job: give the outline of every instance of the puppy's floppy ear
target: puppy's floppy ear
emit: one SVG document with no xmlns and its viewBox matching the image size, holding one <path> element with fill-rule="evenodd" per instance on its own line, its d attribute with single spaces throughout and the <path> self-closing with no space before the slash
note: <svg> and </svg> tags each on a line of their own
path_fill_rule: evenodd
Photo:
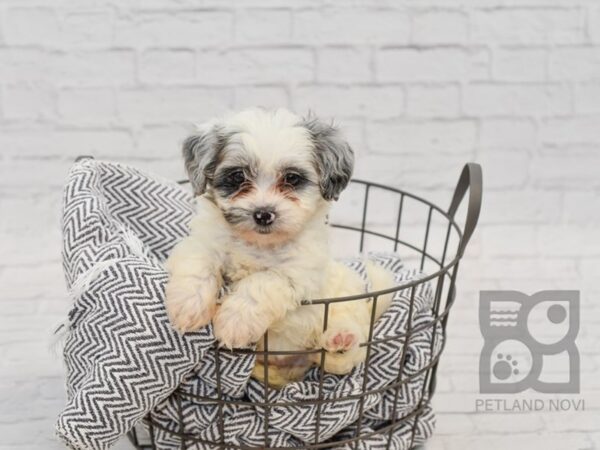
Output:
<svg viewBox="0 0 600 450">
<path fill-rule="evenodd" d="M 225 138 L 219 125 L 211 123 L 204 126 L 195 134 L 188 137 L 183 144 L 183 155 L 186 169 L 195 194 L 200 195 L 204 193 L 208 182 L 214 174 L 220 152 L 225 144 Z"/>
<path fill-rule="evenodd" d="M 303 119 L 302 124 L 309 132 L 314 145 L 315 160 L 320 176 L 320 185 L 322 196 L 327 200 L 337 200 L 342 190 L 346 187 L 350 180 L 354 165 L 354 152 L 347 142 L 342 138 L 338 130 L 334 125 L 323 122 L 314 117 L 309 115 L 307 118 Z"/>
</svg>

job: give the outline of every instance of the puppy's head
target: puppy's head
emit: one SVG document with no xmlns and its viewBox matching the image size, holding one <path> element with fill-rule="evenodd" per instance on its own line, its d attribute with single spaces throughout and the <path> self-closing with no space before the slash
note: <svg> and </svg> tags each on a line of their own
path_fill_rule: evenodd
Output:
<svg viewBox="0 0 600 450">
<path fill-rule="evenodd" d="M 336 199 L 349 182 L 353 167 L 353 152 L 349 145 L 341 138 L 336 128 L 313 117 L 301 118 L 286 110 L 267 111 L 254 109 L 236 114 L 225 119 L 209 122 L 184 142 L 183 151 L 187 171 L 196 195 L 206 194 L 221 210 L 225 219 L 238 235 L 248 242 L 267 245 L 281 244 L 298 234 L 316 214 L 325 210 L 329 201 Z"/>
</svg>

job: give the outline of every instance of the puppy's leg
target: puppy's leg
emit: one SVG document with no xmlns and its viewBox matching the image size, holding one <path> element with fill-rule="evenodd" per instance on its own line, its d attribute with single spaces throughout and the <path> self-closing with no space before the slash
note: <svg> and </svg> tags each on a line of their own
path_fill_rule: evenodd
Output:
<svg viewBox="0 0 600 450">
<path fill-rule="evenodd" d="M 328 326 L 321 338 L 321 347 L 327 351 L 324 367 L 327 372 L 338 374 L 344 374 L 349 372 L 357 365 L 365 359 L 366 353 L 366 347 L 360 347 L 368 338 L 368 325 L 365 327 L 363 317 L 370 317 L 370 309 L 364 300 L 356 300 L 347 305 L 343 302 L 330 305 L 330 310 Z"/>
<path fill-rule="evenodd" d="M 196 236 L 192 235 L 178 243 L 171 254 L 166 265 L 170 275 L 166 288 L 166 308 L 171 323 L 178 331 L 183 332 L 196 330 L 208 324 L 215 312 L 218 293 L 222 282 L 219 267 L 215 260 Z"/>
<path fill-rule="evenodd" d="M 358 345 L 366 339 L 365 331 L 359 316 L 368 314 L 364 307 L 361 308 L 358 304 L 365 304 L 362 300 L 355 301 L 330 303 L 327 321 L 327 329 L 322 333 L 322 321 L 319 325 L 317 345 L 326 350 L 326 354 L 324 367 L 327 372 L 339 374 L 347 373 L 364 359 L 364 349 Z M 326 272 L 326 280 L 321 295 L 326 298 L 347 296 L 358 294 L 364 291 L 364 282 L 357 273 L 343 264 L 336 261 L 329 261 Z M 311 357 L 314 363 L 320 364 L 321 359 L 320 354 L 316 354 Z"/>
<path fill-rule="evenodd" d="M 209 323 L 215 312 L 218 294 L 222 284 L 221 269 L 223 265 L 222 256 L 224 251 L 223 247 L 227 245 L 228 237 L 221 213 L 213 203 L 204 197 L 197 197 L 196 209 L 197 214 L 190 223 L 190 235 L 177 244 L 172 251 L 165 266 L 169 272 L 169 280 L 166 287 L 166 307 L 169 318 L 172 324 L 178 331 L 183 332 L 196 330 Z"/>
<path fill-rule="evenodd" d="M 328 327 L 321 337 L 321 346 L 328 352 L 325 361 L 325 370 L 332 373 L 343 374 L 350 372 L 353 368 L 365 360 L 367 348 L 358 346 L 368 340 L 370 322 L 373 314 L 376 321 L 388 307 L 391 301 L 392 294 L 386 294 L 378 297 L 375 311 L 373 311 L 374 301 L 359 300 L 335 303 L 330 306 L 330 311 Z M 337 282 L 338 291 L 330 294 L 337 296 L 344 296 L 359 293 L 365 288 L 363 282 L 354 271 L 344 266 L 338 265 L 332 265 L 334 277 L 344 282 Z M 393 274 L 368 260 L 366 267 L 372 291 L 387 289 L 394 285 Z"/>
<path fill-rule="evenodd" d="M 213 320 L 215 337 L 224 345 L 229 348 L 244 347 L 257 342 L 274 322 L 283 319 L 287 312 L 297 307 L 302 298 L 300 293 L 293 286 L 290 279 L 277 272 L 268 270 L 254 273 L 239 281 L 230 294 L 224 299 Z"/>
</svg>

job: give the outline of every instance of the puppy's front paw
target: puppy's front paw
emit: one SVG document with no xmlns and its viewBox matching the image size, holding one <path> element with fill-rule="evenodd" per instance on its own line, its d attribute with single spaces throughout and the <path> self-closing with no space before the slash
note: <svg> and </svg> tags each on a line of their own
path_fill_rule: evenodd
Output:
<svg viewBox="0 0 600 450">
<path fill-rule="evenodd" d="M 213 329 L 216 339 L 224 346 L 230 349 L 247 347 L 257 342 L 263 335 L 266 331 L 266 327 L 260 320 L 256 320 L 257 315 L 248 310 L 246 306 L 249 302 L 244 301 L 244 299 L 233 298 L 229 297 L 222 304 L 216 313 L 213 319 Z"/>
<path fill-rule="evenodd" d="M 214 276 L 210 275 L 199 279 L 188 277 L 176 279 L 170 279 L 166 287 L 166 308 L 169 319 L 173 327 L 178 331 L 182 333 L 190 331 L 194 331 L 208 324 L 215 314 L 218 291 L 218 284 L 217 280 Z"/>
</svg>

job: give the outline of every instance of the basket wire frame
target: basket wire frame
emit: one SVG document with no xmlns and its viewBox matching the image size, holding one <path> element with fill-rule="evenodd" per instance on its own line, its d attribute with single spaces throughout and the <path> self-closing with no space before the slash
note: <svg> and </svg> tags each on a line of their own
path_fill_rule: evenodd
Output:
<svg viewBox="0 0 600 450">
<path fill-rule="evenodd" d="M 151 419 L 150 414 L 145 420 L 147 438 L 141 438 L 139 429 L 133 428 L 127 436 L 135 448 L 142 450 L 156 450 L 156 429 L 180 440 L 181 450 L 196 445 L 204 445 L 211 448 L 251 450 L 260 448 L 271 449 L 269 437 L 269 419 L 271 408 L 302 404 L 312 404 L 316 406 L 315 438 L 313 443 L 297 448 L 318 449 L 348 445 L 357 450 L 363 440 L 375 435 L 387 436 L 386 450 L 390 449 L 393 434 L 400 426 L 412 423 L 409 448 L 414 447 L 418 421 L 435 392 L 438 362 L 446 342 L 446 328 L 450 310 L 456 298 L 456 280 L 460 260 L 476 227 L 481 207 L 482 193 L 482 178 L 481 167 L 473 162 L 464 166 L 449 207 L 445 210 L 422 198 L 404 191 L 376 183 L 352 179 L 352 185 L 363 187 L 362 214 L 359 227 L 355 224 L 331 223 L 333 228 L 359 233 L 359 251 L 363 252 L 368 236 L 391 242 L 394 252 L 400 249 L 417 254 L 418 266 L 423 271 L 428 262 L 433 264 L 435 270 L 429 274 L 387 289 L 342 297 L 304 300 L 304 304 L 323 305 L 323 332 L 328 328 L 329 308 L 332 303 L 372 299 L 368 340 L 359 344 L 366 348 L 362 389 L 360 393 L 344 397 L 344 400 L 358 398 L 359 407 L 355 433 L 352 437 L 333 442 L 320 442 L 321 430 L 321 412 L 323 405 L 341 399 L 323 399 L 324 364 L 327 352 L 323 349 L 292 351 L 270 351 L 268 332 L 263 337 L 263 350 L 233 349 L 238 354 L 251 353 L 264 362 L 264 402 L 252 402 L 245 400 L 224 400 L 220 368 L 220 348 L 214 347 L 217 398 L 174 392 L 179 420 L 178 431 L 174 431 Z M 306 355 L 320 353 L 318 395 L 317 399 L 297 401 L 292 403 L 270 402 L 269 367 L 267 360 L 270 355 Z M 254 447 L 235 445 L 225 442 L 223 407 L 227 405 L 250 405 L 262 408 L 264 427 L 264 446 Z M 373 333 L 377 301 L 380 296 L 409 288 L 409 311 L 406 332 L 374 340 Z M 398 373 L 394 382 L 382 388 L 368 390 L 367 383 L 370 367 L 371 347 L 394 339 L 403 344 Z M 183 397 L 217 405 L 219 438 L 217 442 L 203 440 L 186 432 L 182 401 Z M 367 212 L 372 193 L 376 190 L 397 195 L 398 211 L 392 233 L 386 234 L 367 226 Z M 428 328 L 440 327 L 443 340 L 439 351 L 435 353 L 437 333 L 432 332 L 429 361 L 416 373 L 403 377 L 403 369 L 407 356 L 408 342 L 411 336 Z M 388 423 L 373 431 L 363 433 L 364 419 L 364 404 L 366 396 L 386 391 L 393 392 L 394 398 L 391 418 Z M 420 245 L 402 238 L 403 216 L 408 200 L 426 207 L 425 231 Z M 432 310 L 433 320 L 423 325 L 413 327 L 412 316 L 417 286 L 430 282 L 435 284 Z M 418 405 L 402 418 L 397 419 L 397 408 L 400 391 L 403 385 L 424 374 Z M 430 242 L 433 213 L 440 216 L 445 222 L 444 238 L 440 256 L 436 257 L 430 251 Z M 468 190 L 469 194 L 463 229 L 458 225 L 455 216 Z M 451 237 L 456 239 L 456 251 L 449 257 Z"/>
</svg>

